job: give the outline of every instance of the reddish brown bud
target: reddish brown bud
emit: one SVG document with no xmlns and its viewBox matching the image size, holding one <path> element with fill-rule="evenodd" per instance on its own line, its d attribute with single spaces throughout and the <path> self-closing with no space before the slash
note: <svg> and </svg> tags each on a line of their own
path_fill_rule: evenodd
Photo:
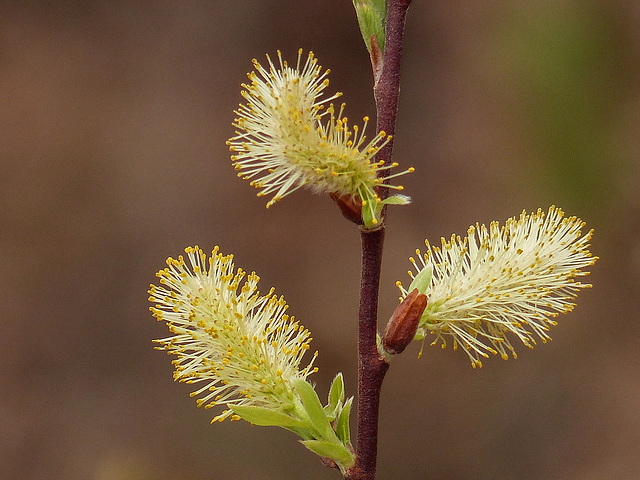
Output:
<svg viewBox="0 0 640 480">
<path fill-rule="evenodd" d="M 377 39 L 376 35 L 372 33 L 370 40 L 370 58 L 374 75 L 374 79 L 376 84 L 377 84 L 381 74 L 382 70 L 383 53 L 380 49 Z"/>
<path fill-rule="evenodd" d="M 387 325 L 383 336 L 382 343 L 385 351 L 392 354 L 399 354 L 409 345 L 414 338 L 419 324 L 420 319 L 427 305 L 427 296 L 418 292 L 418 289 L 414 289 L 402 302 L 395 310 Z"/>
<path fill-rule="evenodd" d="M 351 195 L 343 195 L 341 196 L 335 193 L 330 193 L 330 196 L 340 209 L 344 217 L 349 220 L 358 225 L 363 225 L 362 214 L 362 204 L 360 200 Z"/>
</svg>

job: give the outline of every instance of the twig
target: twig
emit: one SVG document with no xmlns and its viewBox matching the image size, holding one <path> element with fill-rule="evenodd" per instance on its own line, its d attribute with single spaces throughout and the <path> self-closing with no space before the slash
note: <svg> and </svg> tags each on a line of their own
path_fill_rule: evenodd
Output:
<svg viewBox="0 0 640 480">
<path fill-rule="evenodd" d="M 360 296 L 358 350 L 359 359 L 358 382 L 358 428 L 355 466 L 347 473 L 348 480 L 374 480 L 376 472 L 379 403 L 382 383 L 389 364 L 379 355 L 376 343 L 378 297 L 384 238 L 384 219 L 379 229 L 371 230 L 363 230 L 361 234 L 362 250 L 362 271 Z M 377 111 L 377 131 L 384 131 L 389 135 L 394 135 L 399 93 L 399 79 L 406 12 L 412 0 L 389 0 L 387 10 L 386 39 L 381 73 L 374 87 Z M 388 161 L 392 158 L 393 138 L 378 152 L 377 159 Z M 378 192 L 381 198 L 386 198 L 386 188 Z"/>
<path fill-rule="evenodd" d="M 371 480 L 375 479 L 377 452 L 378 418 L 380 392 L 383 379 L 389 365 L 378 353 L 376 342 L 378 296 L 382 254 L 384 237 L 384 228 L 380 228 L 374 231 L 363 231 L 361 235 L 362 247 L 362 269 L 359 316 L 358 354 L 359 358 L 358 385 L 358 422 L 356 463 L 348 478 L 352 480 Z"/>
<path fill-rule="evenodd" d="M 383 57 L 382 71 L 374 86 L 374 92 L 377 114 L 377 132 L 383 131 L 388 135 L 392 136 L 391 140 L 377 153 L 376 160 L 384 159 L 387 163 L 391 161 L 393 148 L 400 87 L 400 68 L 402 60 L 402 54 L 406 14 L 412 0 L 389 0 L 387 14 L 385 49 Z M 380 189 L 379 195 L 383 200 L 388 193 L 388 189 Z"/>
</svg>

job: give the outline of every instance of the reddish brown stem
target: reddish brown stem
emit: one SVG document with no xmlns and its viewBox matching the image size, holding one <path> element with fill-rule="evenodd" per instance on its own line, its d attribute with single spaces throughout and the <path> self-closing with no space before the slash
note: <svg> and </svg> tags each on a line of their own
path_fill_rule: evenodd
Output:
<svg viewBox="0 0 640 480">
<path fill-rule="evenodd" d="M 384 235 L 384 227 L 373 231 L 365 231 L 361 232 L 362 250 L 362 272 L 360 297 L 358 351 L 359 362 L 358 379 L 358 423 L 356 464 L 348 475 L 349 480 L 374 480 L 376 471 L 378 423 L 378 417 L 380 393 L 383 379 L 389 365 L 378 353 L 376 340 L 377 330 L 377 318 L 378 296 Z"/>
<path fill-rule="evenodd" d="M 359 360 L 358 381 L 358 428 L 355 466 L 347 473 L 348 480 L 374 480 L 376 475 L 379 401 L 382 383 L 389 364 L 379 355 L 376 342 L 378 297 L 384 238 L 384 220 L 381 227 L 375 230 L 363 230 L 361 234 L 362 248 L 362 271 L 360 297 L 358 349 Z M 389 135 L 394 135 L 399 94 L 399 79 L 406 12 L 412 0 L 389 0 L 387 8 L 386 36 L 382 70 L 374 88 L 377 111 L 377 131 L 384 131 Z M 393 138 L 378 152 L 376 160 L 390 161 L 392 157 Z M 382 189 L 378 193 L 381 198 L 386 198 L 386 189 Z"/>
<path fill-rule="evenodd" d="M 412 0 L 389 0 L 387 10 L 386 37 L 382 69 L 380 77 L 374 86 L 374 95 L 376 103 L 377 117 L 377 132 L 383 131 L 388 135 L 395 136 L 395 130 L 400 88 L 400 68 L 402 60 L 402 53 L 405 25 L 406 14 Z M 387 163 L 391 161 L 394 143 L 393 137 L 376 155 L 376 160 L 384 159 Z M 384 199 L 388 193 L 388 189 L 380 189 L 379 196 Z"/>
</svg>

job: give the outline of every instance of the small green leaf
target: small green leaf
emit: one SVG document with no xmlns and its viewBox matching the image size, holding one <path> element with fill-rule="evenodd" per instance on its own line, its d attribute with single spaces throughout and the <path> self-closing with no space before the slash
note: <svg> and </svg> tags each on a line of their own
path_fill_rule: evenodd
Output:
<svg viewBox="0 0 640 480">
<path fill-rule="evenodd" d="M 363 191 L 360 198 L 362 205 L 362 218 L 365 228 L 375 228 L 380 226 L 381 212 L 384 205 L 383 205 L 378 197 L 376 197 L 372 191 Z"/>
<path fill-rule="evenodd" d="M 396 194 L 396 195 L 391 196 L 382 201 L 383 204 L 396 205 L 406 205 L 411 203 L 411 198 L 408 196 L 400 194 Z"/>
<path fill-rule="evenodd" d="M 325 414 L 330 422 L 334 421 L 339 413 L 344 401 L 344 383 L 342 373 L 338 373 L 338 374 L 333 381 L 329 392 L 328 403 L 324 408 Z"/>
<path fill-rule="evenodd" d="M 429 265 L 427 265 L 415 276 L 407 291 L 410 293 L 415 289 L 418 289 L 418 292 L 424 294 L 431 283 L 432 273 L 433 268 Z"/>
<path fill-rule="evenodd" d="M 345 395 L 344 392 L 344 382 L 342 373 L 340 371 L 336 376 L 333 381 L 330 389 L 328 398 L 329 404 L 335 406 L 339 405 L 344 402 Z"/>
<path fill-rule="evenodd" d="M 292 381 L 294 387 L 299 396 L 305 411 L 308 416 L 311 423 L 311 427 L 318 433 L 320 438 L 330 438 L 335 437 L 335 434 L 314 388 L 309 383 L 299 378 Z"/>
<path fill-rule="evenodd" d="M 339 415 L 336 429 L 336 433 L 338 437 L 344 445 L 350 445 L 350 426 L 349 422 L 350 416 L 350 412 L 353 400 L 353 397 L 350 397 L 345 403 Z"/>
<path fill-rule="evenodd" d="M 357 14 L 360 30 L 368 50 L 371 55 L 371 49 L 370 42 L 371 36 L 375 34 L 380 51 L 384 53 L 385 37 L 386 9 L 386 4 L 385 0 L 352 0 Z"/>
<path fill-rule="evenodd" d="M 353 466 L 354 462 L 353 454 L 344 446 L 338 443 L 320 440 L 301 440 L 300 442 L 306 447 L 314 453 L 322 457 L 329 458 L 335 461 L 340 465 L 346 468 Z"/>
<path fill-rule="evenodd" d="M 297 419 L 283 412 L 267 408 L 255 406 L 237 405 L 229 406 L 234 412 L 245 420 L 253 424 L 260 426 L 298 427 L 302 426 L 302 423 Z"/>
<path fill-rule="evenodd" d="M 365 227 L 369 228 L 373 228 L 377 226 L 379 222 L 375 215 L 375 208 L 371 209 L 368 205 L 363 205 L 362 212 L 362 216 L 363 222 Z"/>
<path fill-rule="evenodd" d="M 339 408 L 340 407 L 336 406 L 326 405 L 323 409 L 327 418 L 329 422 L 333 422 L 336 418 L 338 414 Z"/>
</svg>

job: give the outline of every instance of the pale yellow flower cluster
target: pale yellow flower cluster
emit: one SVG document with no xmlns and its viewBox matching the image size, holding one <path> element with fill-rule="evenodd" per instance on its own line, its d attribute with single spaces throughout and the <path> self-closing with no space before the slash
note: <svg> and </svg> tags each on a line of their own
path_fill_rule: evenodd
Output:
<svg viewBox="0 0 640 480">
<path fill-rule="evenodd" d="M 321 100 L 322 91 L 328 86 L 328 70 L 323 72 L 312 52 L 302 64 L 302 50 L 300 50 L 295 68 L 288 65 L 279 52 L 277 66 L 267 54 L 268 70 L 254 59 L 255 71 L 248 74 L 250 83 L 242 85 L 246 104 L 239 106 L 234 126 L 238 129 L 235 136 L 227 142 L 232 153 L 232 162 L 242 178 L 252 180 L 251 184 L 261 190 L 258 196 L 272 195 L 267 207 L 303 186 L 315 192 L 356 198 L 367 212 L 365 216 L 375 225 L 379 222 L 380 200 L 374 188 L 381 187 L 402 190 L 401 186 L 385 185 L 383 181 L 414 170 L 412 168 L 397 174 L 390 175 L 386 172 L 398 164 L 385 164 L 384 160 L 374 162 L 373 157 L 390 139 L 381 131 L 368 143 L 364 134 L 368 121 L 366 117 L 361 131 L 358 126 L 349 127 L 347 118 L 343 116 L 344 104 L 338 110 L 331 104 L 325 109 L 326 104 L 339 97 L 340 92 Z"/>
<path fill-rule="evenodd" d="M 197 405 L 209 408 L 218 405 L 229 407 L 246 405 L 264 407 L 282 411 L 292 410 L 296 399 L 292 382 L 296 379 L 304 379 L 315 370 L 312 360 L 305 368 L 300 368 L 302 357 L 309 348 L 310 332 L 285 313 L 288 307 L 284 299 L 274 295 L 273 289 L 266 295 L 261 296 L 257 289 L 259 277 L 252 272 L 241 285 L 245 273 L 242 269 L 234 270 L 233 256 L 223 256 L 216 247 L 209 258 L 198 246 L 186 249 L 187 258 L 168 259 L 166 268 L 158 272 L 160 286 L 151 285 L 149 300 L 157 305 L 150 308 L 157 320 L 166 322 L 173 336 L 156 341 L 160 349 L 176 356 L 174 378 L 179 381 L 200 386 L 191 396 L 198 396 Z M 221 421 L 228 417 L 239 419 L 228 407 L 213 419 Z"/>
<path fill-rule="evenodd" d="M 433 247 L 426 241 L 427 250 L 424 255 L 417 251 L 417 260 L 410 258 L 417 273 L 410 272 L 412 279 L 419 274 L 433 272 L 424 292 L 429 298 L 418 328 L 417 340 L 430 334 L 436 337 L 431 345 L 440 344 L 445 348 L 449 337 L 455 350 L 459 345 L 467 352 L 474 367 L 482 365 L 480 358 L 492 353 L 507 359 L 509 353 L 517 357 L 510 338 L 516 338 L 531 349 L 539 338 L 543 343 L 550 339 L 547 329 L 556 324 L 554 319 L 558 314 L 570 312 L 576 306 L 573 301 L 580 290 L 592 286 L 575 280 L 590 273 L 583 269 L 593 265 L 598 258 L 592 256 L 588 249 L 592 231 L 582 235 L 581 229 L 586 225 L 577 217 L 565 218 L 562 210 L 552 206 L 546 214 L 540 210 L 530 215 L 522 213 L 519 218 L 510 218 L 503 227 L 493 221 L 488 228 L 483 225 L 470 226 L 467 238 L 452 236 L 449 241 L 442 240 L 440 247 Z M 403 298 L 409 293 L 398 282 Z"/>
</svg>

